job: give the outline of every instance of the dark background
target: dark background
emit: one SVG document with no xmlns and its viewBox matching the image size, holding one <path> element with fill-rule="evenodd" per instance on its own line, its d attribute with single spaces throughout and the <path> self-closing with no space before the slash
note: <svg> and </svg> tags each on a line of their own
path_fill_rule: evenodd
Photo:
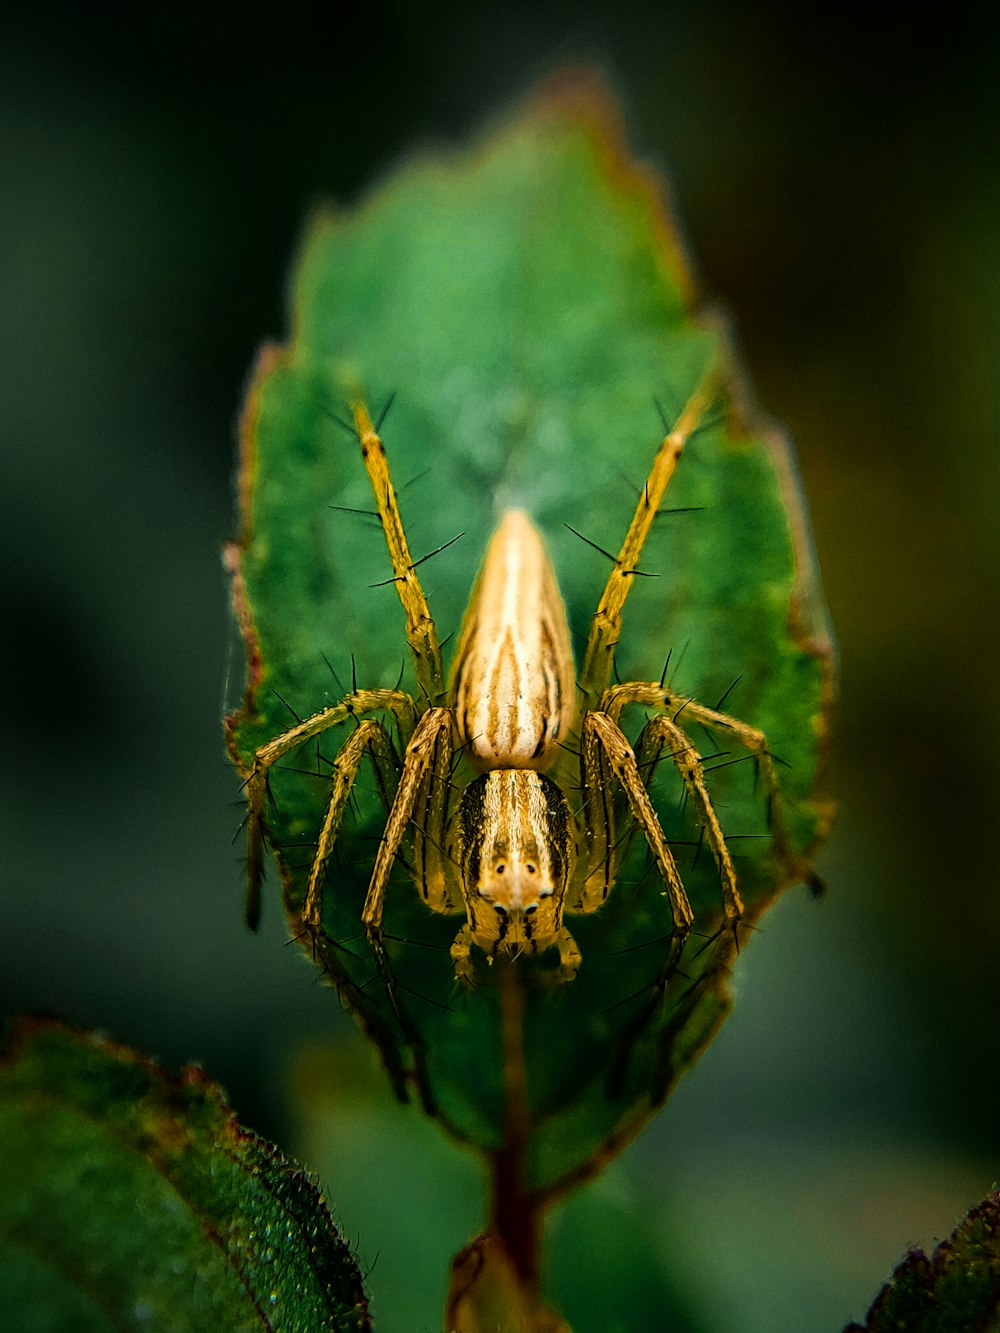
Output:
<svg viewBox="0 0 1000 1333">
<path fill-rule="evenodd" d="M 294 1147 L 298 1121 L 285 1094 L 287 1054 L 302 1038 L 343 1037 L 350 1026 L 284 939 L 273 902 L 260 939 L 242 931 L 236 782 L 223 757 L 219 720 L 229 630 L 218 546 L 230 530 L 233 432 L 244 378 L 259 341 L 284 334 L 284 281 L 307 208 L 323 196 L 347 200 L 413 144 L 461 136 L 564 60 L 596 61 L 623 93 L 635 149 L 667 170 L 705 292 L 730 310 L 761 403 L 795 435 L 843 669 L 830 781 L 842 813 L 821 867 L 832 888 L 820 905 L 795 892 L 774 911 L 741 965 L 735 1015 L 700 1067 L 606 1186 L 633 1200 L 704 1329 L 828 1329 L 858 1315 L 907 1244 L 941 1237 L 1000 1174 L 997 979 L 1000 974 L 1000 896 L 996 863 L 998 471 L 996 443 L 1000 266 L 1000 141 L 996 108 L 997 20 L 959 8 L 888 31 L 779 6 L 609 5 L 373 6 L 364 13 L 276 11 L 268 27 L 174 9 L 124 18 L 39 6 L 7 18 L 0 54 L 0 441 L 0 665 L 5 712 L 0 983 L 5 1009 L 52 1009 L 148 1049 L 172 1067 L 196 1057 L 226 1086 L 242 1118 Z"/>
</svg>

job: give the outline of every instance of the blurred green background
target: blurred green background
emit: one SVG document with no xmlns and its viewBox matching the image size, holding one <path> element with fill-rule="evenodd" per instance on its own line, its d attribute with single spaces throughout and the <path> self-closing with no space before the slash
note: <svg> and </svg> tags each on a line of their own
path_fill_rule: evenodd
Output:
<svg viewBox="0 0 1000 1333">
<path fill-rule="evenodd" d="M 793 892 L 766 921 L 738 970 L 736 1012 L 702 1063 L 618 1168 L 558 1224 L 555 1283 L 593 1292 L 590 1314 L 621 1302 L 621 1281 L 657 1330 L 674 1304 L 688 1311 L 686 1327 L 708 1330 L 830 1330 L 859 1315 L 908 1243 L 932 1244 L 1000 1175 L 998 1016 L 1000 897 L 996 865 L 998 472 L 996 444 L 1000 281 L 1000 131 L 994 89 L 1000 19 L 970 9 L 883 29 L 780 6 L 621 3 L 614 5 L 374 6 L 365 13 L 280 11 L 267 28 L 177 8 L 114 18 L 43 5 L 7 17 L 0 55 L 0 438 L 0 665 L 5 706 L 0 982 L 4 1010 L 50 1009 L 139 1045 L 173 1067 L 195 1057 L 228 1088 L 239 1115 L 322 1171 L 344 1228 L 370 1265 L 382 1333 L 434 1329 L 447 1255 L 479 1222 L 472 1165 L 376 1091 L 347 1021 L 284 937 L 273 900 L 260 938 L 242 931 L 237 784 L 223 757 L 219 720 L 229 636 L 219 544 L 230 533 L 233 432 L 242 382 L 259 341 L 284 334 L 283 284 L 307 209 L 320 198 L 350 199 L 411 145 L 462 135 L 563 60 L 596 60 L 624 94 L 635 149 L 666 169 L 706 294 L 730 310 L 761 403 L 795 435 L 843 666 L 831 780 L 842 814 L 820 867 L 832 887 L 821 904 Z"/>
</svg>

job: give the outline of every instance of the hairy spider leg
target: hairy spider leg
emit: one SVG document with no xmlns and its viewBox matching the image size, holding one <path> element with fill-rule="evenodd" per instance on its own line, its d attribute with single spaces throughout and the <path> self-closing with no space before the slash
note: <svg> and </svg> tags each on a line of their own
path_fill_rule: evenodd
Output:
<svg viewBox="0 0 1000 1333">
<path fill-rule="evenodd" d="M 414 868 L 420 894 L 433 910 L 447 914 L 460 909 L 461 903 L 444 846 L 448 819 L 453 718 L 452 709 L 436 706 L 446 695 L 440 646 L 436 628 L 409 549 L 384 448 L 363 402 L 352 405 L 363 458 L 383 528 L 397 590 L 406 618 L 406 637 L 413 653 L 420 708 L 423 713 L 408 741 L 399 782 L 376 859 L 362 915 L 363 924 L 384 982 L 394 997 L 395 985 L 381 936 L 385 894 L 391 869 L 412 821 L 414 828 Z"/>
<path fill-rule="evenodd" d="M 721 733 L 734 739 L 755 758 L 767 801 L 767 817 L 777 855 L 782 861 L 791 864 L 793 858 L 782 813 L 776 767 L 764 732 L 730 715 L 708 707 L 657 682 L 628 682 L 608 688 L 601 702 L 602 710 L 617 722 L 624 707 L 634 705 L 661 710 L 670 715 L 673 724 L 680 715 L 692 723 L 705 726 L 714 733 Z M 684 778 L 685 757 L 672 746 L 672 758 Z M 701 797 L 692 791 L 697 808 L 701 809 Z M 686 753 L 689 760 L 696 752 L 692 746 Z M 711 829 L 705 824 L 706 837 L 711 837 Z M 707 810 L 712 811 L 706 789 Z"/>
<path fill-rule="evenodd" d="M 648 781 L 616 717 L 605 711 L 602 700 L 611 681 L 615 649 L 620 637 L 624 607 L 635 578 L 642 551 L 689 436 L 697 427 L 716 392 L 716 377 L 710 372 L 689 399 L 671 431 L 662 439 L 592 621 L 579 682 L 584 709 L 581 727 L 580 766 L 583 797 L 581 838 L 586 851 L 575 878 L 566 910 L 583 913 L 594 911 L 604 902 L 616 878 L 616 822 L 613 778 L 619 783 L 633 822 L 647 841 L 665 887 L 672 914 L 674 942 L 670 957 L 677 957 L 693 924 L 693 913 L 676 864 L 647 791 Z"/>
<path fill-rule="evenodd" d="M 410 819 L 413 830 L 413 869 L 418 890 L 425 903 L 439 913 L 451 915 L 464 911 L 464 902 L 456 864 L 448 844 L 448 837 L 454 763 L 453 732 L 442 725 L 435 732 L 433 748 L 424 780 L 418 784 Z"/>
<path fill-rule="evenodd" d="M 640 734 L 635 748 L 644 782 L 649 786 L 654 772 L 665 750 L 680 774 L 697 819 L 716 864 L 722 890 L 724 910 L 727 923 L 734 924 L 742 917 L 744 909 L 730 852 L 706 786 L 701 756 L 691 740 L 669 715 L 659 714 L 648 721 Z"/>
<path fill-rule="evenodd" d="M 579 681 L 585 708 L 593 708 L 611 682 L 614 654 L 621 632 L 623 608 L 635 579 L 641 553 L 687 440 L 699 423 L 716 392 L 716 376 L 711 372 L 687 402 L 672 431 L 666 435 L 655 457 L 612 571 L 593 617 Z"/>
<path fill-rule="evenodd" d="M 349 719 L 386 710 L 395 716 L 404 744 L 410 738 L 415 722 L 415 705 L 409 695 L 396 689 L 356 690 L 338 703 L 321 710 L 260 747 L 255 753 L 247 786 L 248 811 L 247 826 L 248 842 L 246 920 L 253 930 L 259 924 L 264 845 L 267 830 L 265 814 L 268 774 L 273 765 L 304 742 Z"/>
<path fill-rule="evenodd" d="M 402 743 L 409 748 L 419 716 L 429 700 L 443 694 L 443 672 L 436 628 L 410 555 L 384 449 L 363 403 L 353 408 L 362 456 L 376 502 L 393 570 L 393 579 L 406 617 L 407 639 L 414 656 L 414 666 L 420 699 L 417 703 L 401 690 L 356 690 L 338 704 L 321 711 L 258 749 L 248 784 L 248 920 L 254 925 L 259 918 L 260 887 L 263 871 L 264 811 L 268 769 L 294 747 L 351 717 L 386 709 L 396 714 Z M 304 920 L 314 932 L 320 929 L 322 873 L 336 837 L 364 752 L 371 756 L 383 798 L 393 801 L 397 791 L 398 764 L 388 735 L 380 723 L 369 727 L 363 722 L 334 759 L 333 785 L 308 883 Z M 446 792 L 442 802 L 436 795 L 429 800 L 425 830 L 433 823 L 442 842 L 447 814 Z M 402 843 L 402 831 L 396 839 L 389 864 Z M 372 885 L 380 872 L 377 862 Z"/>
<path fill-rule="evenodd" d="M 400 774 L 399 763 L 388 734 L 381 721 L 369 719 L 361 722 L 339 750 L 332 766 L 332 789 L 320 833 L 315 856 L 310 871 L 305 902 L 302 915 L 304 924 L 314 934 L 321 930 L 322 882 L 325 866 L 337 837 L 344 812 L 365 754 L 371 757 L 383 803 L 388 814 L 394 799 Z"/>
<path fill-rule="evenodd" d="M 642 782 L 648 787 L 666 748 L 683 781 L 717 865 L 722 891 L 726 924 L 708 943 L 731 931 L 730 947 L 738 948 L 737 930 L 744 908 L 728 847 L 705 784 L 700 755 L 676 720 L 682 712 L 693 722 L 733 737 L 757 758 L 768 801 L 768 813 L 777 852 L 791 865 L 791 860 L 780 812 L 776 774 L 763 732 L 725 714 L 679 695 L 659 683 L 627 682 L 608 689 L 601 700 L 602 714 L 617 724 L 623 709 L 630 705 L 665 709 L 646 723 L 635 746 Z M 675 974 L 682 953 L 675 937 L 649 990 L 649 998 L 626 1027 L 608 1086 L 613 1090 L 621 1085 L 634 1043 L 656 1010 L 659 996 Z M 704 977 L 687 992 L 693 1004 Z M 726 967 L 728 954 L 723 954 L 713 966 Z"/>
<path fill-rule="evenodd" d="M 419 799 L 425 800 L 430 780 L 440 768 L 450 763 L 451 753 L 452 711 L 448 708 L 429 708 L 418 722 L 404 756 L 402 771 L 395 797 L 377 855 L 362 914 L 362 923 L 385 986 L 398 1012 L 395 982 L 382 940 L 382 923 L 386 888 L 394 861 L 405 836 Z M 452 911 L 451 900 L 443 887 L 431 897 L 429 885 L 423 895 L 429 906 L 440 912 Z"/>
<path fill-rule="evenodd" d="M 606 777 L 605 761 L 623 788 L 633 820 L 647 841 L 664 884 L 671 909 L 675 937 L 680 941 L 689 933 L 695 919 L 674 858 L 667 843 L 631 746 L 616 722 L 603 712 L 593 711 L 584 714 L 581 741 L 581 756 L 585 803 L 585 836 L 592 851 L 587 871 L 577 887 L 577 894 L 568 905 L 570 912 L 592 912 L 604 901 L 615 877 L 614 827 Z"/>
<path fill-rule="evenodd" d="M 439 703 L 444 697 L 445 691 L 441 652 L 436 628 L 409 550 L 383 444 L 372 424 L 366 406 L 361 402 L 353 404 L 353 413 L 358 432 L 362 456 L 377 506 L 391 561 L 394 582 L 406 617 L 406 636 L 413 655 L 418 694 L 422 707 Z"/>
</svg>

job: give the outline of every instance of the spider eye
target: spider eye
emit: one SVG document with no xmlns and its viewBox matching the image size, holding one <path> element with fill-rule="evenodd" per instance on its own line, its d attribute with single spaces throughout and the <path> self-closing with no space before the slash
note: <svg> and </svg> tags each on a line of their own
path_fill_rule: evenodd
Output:
<svg viewBox="0 0 1000 1333">
<path fill-rule="evenodd" d="M 527 916 L 532 914 L 537 911 L 538 907 L 538 903 L 536 903 L 529 906 L 524 909 L 524 915 Z"/>
<path fill-rule="evenodd" d="M 497 914 L 503 917 L 507 916 L 507 909 L 500 904 L 494 904 L 494 909 Z"/>
<path fill-rule="evenodd" d="M 527 873 L 532 875 L 536 873 L 536 866 L 532 863 L 528 863 L 526 866 Z"/>
<path fill-rule="evenodd" d="M 495 874 L 501 875 L 504 873 L 506 868 L 505 863 L 500 862 L 495 868 Z"/>
</svg>

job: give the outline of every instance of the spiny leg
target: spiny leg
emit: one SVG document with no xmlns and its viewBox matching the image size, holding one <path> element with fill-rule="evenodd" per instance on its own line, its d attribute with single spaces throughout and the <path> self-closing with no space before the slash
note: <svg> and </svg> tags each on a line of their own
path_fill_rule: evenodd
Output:
<svg viewBox="0 0 1000 1333">
<path fill-rule="evenodd" d="M 682 779 L 716 863 L 721 884 L 726 921 L 734 930 L 743 913 L 743 906 L 730 853 L 705 783 L 700 754 L 681 728 L 665 713 L 652 717 L 643 729 L 635 746 L 640 771 L 647 788 L 657 764 L 666 748 Z"/>
<path fill-rule="evenodd" d="M 392 867 L 417 804 L 436 769 L 436 761 L 444 751 L 450 756 L 452 717 L 451 710 L 444 708 L 430 708 L 416 726 L 404 756 L 402 772 L 394 801 L 379 848 L 362 915 L 364 929 L 388 994 L 399 1015 L 395 983 L 382 940 L 382 923 L 386 887 Z M 440 905 L 428 899 L 429 905 L 442 911 Z"/>
<path fill-rule="evenodd" d="M 406 636 L 413 654 L 418 693 L 426 703 L 434 705 L 444 697 L 445 690 L 441 654 L 436 628 L 409 550 L 384 449 L 363 403 L 355 403 L 353 409 L 364 463 L 372 488 L 389 552 L 395 585 L 406 616 Z"/>
<path fill-rule="evenodd" d="M 674 723 L 682 716 L 688 722 L 702 725 L 714 732 L 731 736 L 755 758 L 767 801 L 767 817 L 777 855 L 787 866 L 794 863 L 780 804 L 780 792 L 774 758 L 770 751 L 765 733 L 729 715 L 707 707 L 658 683 L 650 682 L 632 682 L 613 686 L 605 692 L 600 707 L 617 723 L 623 708 L 630 705 L 661 709 L 670 714 Z"/>
<path fill-rule="evenodd" d="M 624 790 L 633 817 L 650 847 L 665 887 L 673 919 L 675 947 L 671 952 L 672 957 L 677 958 L 694 921 L 693 913 L 679 873 L 638 768 L 634 752 L 616 722 L 601 711 L 584 714 L 582 737 L 582 761 L 584 786 L 589 790 L 595 782 L 605 781 L 600 760 L 603 753 Z M 580 901 L 569 906 L 569 910 L 584 912 L 597 909 L 605 896 L 603 891 L 599 900 L 584 880 Z M 602 837 L 602 832 L 588 829 L 588 843 L 593 836 Z"/>
<path fill-rule="evenodd" d="M 601 737 L 600 743 L 610 757 L 617 751 L 622 757 L 612 763 L 624 787 L 637 825 L 646 837 L 667 888 L 675 920 L 673 936 L 655 978 L 629 999 L 647 996 L 623 1028 L 608 1078 L 608 1094 L 616 1097 L 621 1089 L 636 1041 L 661 1006 L 666 989 L 677 974 L 687 937 L 693 923 L 693 912 L 647 792 L 650 775 L 666 743 L 683 777 L 689 792 L 705 822 L 706 834 L 719 866 L 727 921 L 735 929 L 743 909 L 729 852 L 706 790 L 698 754 L 680 728 L 664 714 L 652 719 L 641 734 L 630 764 L 627 757 L 633 753 L 616 720 L 600 712 L 586 715 L 583 755 L 587 756 L 586 733 L 591 730 Z M 683 927 L 678 928 L 678 913 L 674 904 L 678 893 L 686 910 Z M 669 858 L 666 867 L 657 851 L 659 842 Z M 642 813 L 643 795 L 649 811 Z M 701 983 L 696 983 L 690 990 L 696 994 Z"/>
<path fill-rule="evenodd" d="M 731 857 L 704 781 L 699 754 L 675 720 L 680 715 L 735 735 L 748 750 L 762 757 L 762 770 L 769 793 L 769 804 L 777 813 L 777 782 L 763 733 L 737 720 L 673 693 L 658 683 L 631 682 L 611 687 L 601 699 L 601 708 L 617 727 L 623 708 L 629 704 L 668 709 L 672 715 L 661 714 L 650 719 L 639 736 L 636 749 L 643 782 L 648 786 L 665 744 L 692 799 L 719 868 L 727 925 L 732 925 L 733 939 L 743 908 Z M 609 1078 L 609 1090 L 613 1096 L 622 1084 L 634 1044 L 658 1008 L 662 991 L 675 972 L 680 953 L 675 947 L 666 959 L 646 1001 L 624 1029 L 620 1048 Z M 666 1029 L 665 1035 L 682 1025 L 682 1016 L 694 1002 L 714 970 L 701 974 L 689 990 L 687 999 Z M 723 955 L 713 967 L 726 967 L 728 954 Z M 669 1035 L 663 1039 L 669 1046 Z"/>
<path fill-rule="evenodd" d="M 385 993 L 398 1022 L 404 1039 L 412 1052 L 414 1063 L 413 1072 L 423 1104 L 429 1114 L 435 1114 L 434 1096 L 430 1085 L 425 1055 L 425 1044 L 421 1033 L 399 998 L 398 989 L 382 939 L 381 927 L 386 885 L 396 855 L 401 845 L 420 793 L 435 768 L 434 759 L 439 743 L 449 746 L 452 721 L 450 709 L 428 709 L 415 727 L 406 750 L 401 774 L 378 853 L 362 914 L 362 921 Z"/>
<path fill-rule="evenodd" d="M 435 733 L 425 779 L 417 784 L 411 819 L 414 831 L 413 850 L 413 870 L 418 890 L 424 900 L 433 910 L 445 914 L 453 914 L 463 910 L 464 904 L 457 869 L 448 846 L 449 814 L 453 764 L 452 729 L 442 725 Z"/>
<path fill-rule="evenodd" d="M 338 834 L 345 809 L 365 753 L 370 753 L 383 799 L 388 806 L 395 794 L 395 783 L 389 788 L 387 779 L 394 769 L 398 777 L 398 763 L 389 736 L 381 722 L 371 719 L 361 722 L 345 742 L 333 763 L 331 794 L 320 833 L 315 857 L 310 871 L 306 897 L 302 915 L 305 926 L 314 936 L 321 931 L 322 890 L 321 883 L 326 864 Z"/>
<path fill-rule="evenodd" d="M 688 401 L 673 429 L 664 439 L 656 455 L 620 551 L 593 618 L 579 681 L 585 707 L 593 708 L 611 681 L 614 651 L 620 636 L 623 609 L 634 580 L 642 550 L 684 447 L 687 439 L 696 428 L 716 391 L 715 374 L 709 374 Z"/>
<path fill-rule="evenodd" d="M 578 846 L 581 850 L 566 907 L 571 913 L 584 913 L 596 910 L 606 899 L 616 881 L 616 836 L 617 818 L 614 774 L 606 750 L 600 745 L 592 725 L 581 728 L 579 757 L 580 763 L 580 786 L 584 800 L 578 817 Z"/>
<path fill-rule="evenodd" d="M 415 719 L 414 703 L 410 696 L 399 690 L 380 689 L 354 691 L 337 704 L 320 711 L 263 745 L 256 751 L 246 786 L 248 803 L 247 832 L 248 840 L 246 920 L 251 929 L 256 929 L 259 922 L 266 828 L 265 813 L 268 773 L 273 765 L 302 743 L 353 717 L 384 710 L 391 712 L 397 719 L 404 742 L 413 731 Z"/>
</svg>

